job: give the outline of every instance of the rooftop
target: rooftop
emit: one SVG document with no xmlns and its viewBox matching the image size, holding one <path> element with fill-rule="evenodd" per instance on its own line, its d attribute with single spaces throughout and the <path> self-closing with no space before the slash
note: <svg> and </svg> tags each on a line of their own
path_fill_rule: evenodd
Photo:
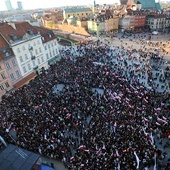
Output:
<svg viewBox="0 0 170 170">
<path fill-rule="evenodd" d="M 28 170 L 32 169 L 33 165 L 35 164 L 39 157 L 39 155 L 34 153 L 10 144 L 0 152 L 0 169 L 5 170 L 18 170 L 22 169 L 24 170 Z"/>
<path fill-rule="evenodd" d="M 82 8 L 75 7 L 71 8 L 68 8 L 64 9 L 65 14 L 66 13 L 71 13 L 80 12 L 93 11 L 89 8 Z"/>
</svg>

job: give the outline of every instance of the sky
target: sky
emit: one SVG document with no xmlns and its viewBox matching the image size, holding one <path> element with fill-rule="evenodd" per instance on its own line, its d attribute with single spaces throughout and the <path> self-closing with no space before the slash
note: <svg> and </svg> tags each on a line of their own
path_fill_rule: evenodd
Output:
<svg viewBox="0 0 170 170">
<path fill-rule="evenodd" d="M 93 4 L 93 0 L 11 0 L 12 7 L 15 9 L 17 8 L 17 1 L 21 1 L 23 5 L 24 10 L 25 9 L 31 9 L 44 8 L 48 8 L 71 5 L 73 6 L 80 5 L 86 5 Z M 119 0 L 96 0 L 96 4 L 108 4 L 119 3 Z M 5 4 L 5 0 L 0 0 L 0 11 L 6 11 L 7 9 Z M 155 0 L 157 1 L 159 0 Z M 169 1 L 170 1 L 170 0 L 167 0 Z"/>
<path fill-rule="evenodd" d="M 93 0 L 10 0 L 13 8 L 16 9 L 17 7 L 17 1 L 21 1 L 23 5 L 23 8 L 26 9 L 32 9 L 43 8 L 47 8 L 63 6 L 71 5 L 73 6 L 80 5 L 84 5 L 93 4 Z M 96 0 L 96 4 L 111 4 L 119 2 L 119 0 Z M 6 0 L 0 0 L 0 11 L 4 11 L 4 10 L 6 11 L 7 9 L 5 3 Z"/>
</svg>

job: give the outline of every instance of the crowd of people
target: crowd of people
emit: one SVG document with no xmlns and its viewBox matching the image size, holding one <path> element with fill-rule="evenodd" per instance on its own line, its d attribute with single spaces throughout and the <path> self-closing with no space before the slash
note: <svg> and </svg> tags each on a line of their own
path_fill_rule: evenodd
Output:
<svg viewBox="0 0 170 170">
<path fill-rule="evenodd" d="M 152 68 L 149 64 L 150 58 L 146 53 L 141 53 L 137 51 L 129 49 L 122 49 L 119 47 L 112 48 L 104 46 L 96 46 L 92 44 L 82 44 L 79 46 L 61 50 L 62 59 L 53 65 L 47 70 L 43 70 L 36 78 L 16 91 L 5 97 L 0 104 L 0 133 L 7 142 L 14 143 L 21 147 L 51 158 L 62 160 L 67 169 L 74 170 L 81 170 L 85 169 L 90 170 L 122 170 L 145 169 L 151 167 L 164 166 L 167 164 L 162 164 L 162 160 L 166 158 L 167 153 L 161 150 L 156 144 L 155 139 L 160 141 L 164 138 L 168 139 L 170 130 L 169 121 L 169 92 L 167 92 L 165 87 L 161 94 L 157 92 L 154 83 L 152 72 Z M 13 140 L 9 135 L 11 129 L 17 134 L 17 139 Z M 57 84 L 63 84 L 63 89 L 57 89 Z M 97 89 L 103 90 L 103 94 L 99 94 Z M 158 80 L 162 76 L 158 73 Z M 91 89 L 97 88 L 95 92 Z"/>
</svg>

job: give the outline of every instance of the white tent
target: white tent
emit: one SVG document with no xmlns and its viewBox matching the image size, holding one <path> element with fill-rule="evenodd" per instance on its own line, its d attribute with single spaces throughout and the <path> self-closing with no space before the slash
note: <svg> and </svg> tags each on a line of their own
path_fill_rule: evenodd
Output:
<svg viewBox="0 0 170 170">
<path fill-rule="evenodd" d="M 153 35 L 157 35 L 158 33 L 158 31 L 153 31 L 152 33 Z"/>
</svg>

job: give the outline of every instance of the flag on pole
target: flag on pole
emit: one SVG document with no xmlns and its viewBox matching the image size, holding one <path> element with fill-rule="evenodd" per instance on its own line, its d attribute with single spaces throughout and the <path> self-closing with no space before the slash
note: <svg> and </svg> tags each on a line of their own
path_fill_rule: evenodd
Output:
<svg viewBox="0 0 170 170">
<path fill-rule="evenodd" d="M 136 153 L 136 151 L 134 151 L 134 154 L 136 158 L 137 165 L 136 169 L 140 168 L 139 167 L 139 158 Z"/>
</svg>

